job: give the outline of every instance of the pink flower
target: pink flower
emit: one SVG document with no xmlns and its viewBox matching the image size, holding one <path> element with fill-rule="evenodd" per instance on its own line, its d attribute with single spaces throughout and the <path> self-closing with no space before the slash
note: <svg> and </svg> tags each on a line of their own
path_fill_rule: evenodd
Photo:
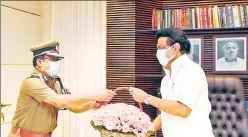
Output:
<svg viewBox="0 0 248 137">
<path fill-rule="evenodd" d="M 130 128 L 128 124 L 124 124 L 122 127 L 122 132 L 126 133 L 129 132 L 130 132 Z"/>
<path fill-rule="evenodd" d="M 116 104 L 110 104 L 106 106 L 101 107 L 100 109 L 96 110 L 92 116 L 92 121 L 94 122 L 95 126 L 104 127 L 108 130 L 113 131 L 117 131 L 125 133 L 131 133 L 135 134 L 139 137 L 145 137 L 145 134 L 150 130 L 154 130 L 150 127 L 152 127 L 152 122 L 151 124 L 150 117 L 145 113 L 140 111 L 137 107 L 130 105 L 129 105 L 122 103 L 118 103 Z"/>
<path fill-rule="evenodd" d="M 105 124 L 105 126 L 107 130 L 111 130 L 110 131 L 115 129 L 115 124 L 112 122 L 107 122 L 109 123 Z"/>
</svg>

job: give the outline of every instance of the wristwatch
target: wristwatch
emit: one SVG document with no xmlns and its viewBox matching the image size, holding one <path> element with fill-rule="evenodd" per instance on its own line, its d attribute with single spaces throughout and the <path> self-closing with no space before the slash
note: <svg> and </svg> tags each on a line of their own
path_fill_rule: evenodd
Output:
<svg viewBox="0 0 248 137">
<path fill-rule="evenodd" d="M 151 95 L 147 94 L 147 95 L 144 100 L 144 103 L 148 105 L 149 103 L 150 105 L 150 101 Z"/>
</svg>

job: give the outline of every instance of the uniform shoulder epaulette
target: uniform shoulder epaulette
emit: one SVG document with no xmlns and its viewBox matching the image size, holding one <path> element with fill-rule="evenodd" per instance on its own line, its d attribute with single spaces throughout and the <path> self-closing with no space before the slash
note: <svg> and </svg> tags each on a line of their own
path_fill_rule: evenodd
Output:
<svg viewBox="0 0 248 137">
<path fill-rule="evenodd" d="M 28 77 L 29 78 L 39 78 L 41 77 L 35 74 L 33 74 Z"/>
<path fill-rule="evenodd" d="M 36 74 L 32 74 L 32 76 L 31 74 L 29 78 L 40 78 L 40 76 Z"/>
<path fill-rule="evenodd" d="M 32 72 L 27 78 L 27 79 L 30 78 L 40 78 L 40 74 L 35 72 Z"/>
</svg>

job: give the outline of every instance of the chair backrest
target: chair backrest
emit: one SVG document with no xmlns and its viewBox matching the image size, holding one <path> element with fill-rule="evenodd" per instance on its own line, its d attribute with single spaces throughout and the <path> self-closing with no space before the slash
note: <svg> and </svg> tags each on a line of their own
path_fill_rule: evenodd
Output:
<svg viewBox="0 0 248 137">
<path fill-rule="evenodd" d="M 207 75 L 208 85 L 209 95 L 209 99 L 211 102 L 212 106 L 212 110 L 210 114 L 210 117 L 213 129 L 213 133 L 215 134 L 215 137 L 248 137 L 248 116 L 245 105 L 244 90 L 242 81 L 237 77 L 229 76 L 209 75 L 208 77 Z"/>
</svg>

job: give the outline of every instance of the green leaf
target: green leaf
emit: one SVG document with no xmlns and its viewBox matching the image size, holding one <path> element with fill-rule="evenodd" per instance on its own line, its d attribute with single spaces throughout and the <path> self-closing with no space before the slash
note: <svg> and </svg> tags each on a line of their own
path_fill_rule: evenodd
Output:
<svg viewBox="0 0 248 137">
<path fill-rule="evenodd" d="M 150 137 L 154 132 L 151 130 L 150 130 L 146 133 L 146 137 Z"/>
<path fill-rule="evenodd" d="M 101 125 L 102 126 L 96 126 L 92 120 L 91 120 L 90 124 L 92 125 L 95 130 L 99 130 L 100 132 L 101 129 L 105 129 L 106 131 L 106 128 L 105 127 Z"/>
</svg>

